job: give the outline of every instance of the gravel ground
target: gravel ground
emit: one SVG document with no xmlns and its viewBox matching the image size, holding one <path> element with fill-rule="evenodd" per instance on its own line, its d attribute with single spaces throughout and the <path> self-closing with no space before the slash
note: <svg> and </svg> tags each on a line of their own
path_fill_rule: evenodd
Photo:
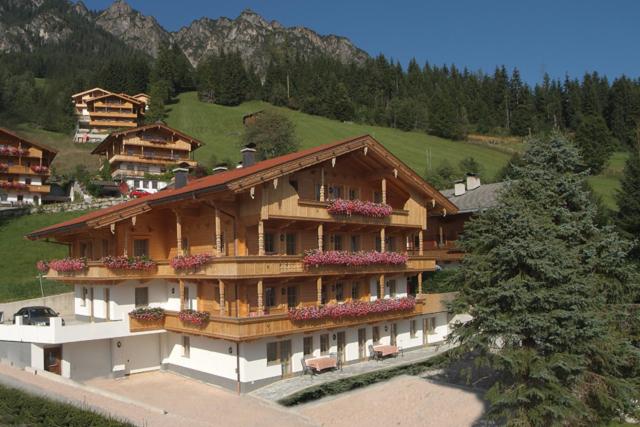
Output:
<svg viewBox="0 0 640 427">
<path fill-rule="evenodd" d="M 450 386 L 411 376 L 400 376 L 386 382 L 303 405 L 296 408 L 297 412 L 313 420 L 322 426 L 340 427 L 365 426 L 382 426 L 461 427 L 474 425 L 484 413 L 484 402 L 474 393 L 455 386 Z"/>
</svg>

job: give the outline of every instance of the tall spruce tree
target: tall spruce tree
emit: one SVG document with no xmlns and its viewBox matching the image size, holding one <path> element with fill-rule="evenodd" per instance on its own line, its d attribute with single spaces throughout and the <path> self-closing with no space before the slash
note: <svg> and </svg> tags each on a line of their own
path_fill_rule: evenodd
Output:
<svg viewBox="0 0 640 427">
<path fill-rule="evenodd" d="M 570 425 L 594 425 L 635 412 L 638 395 L 638 351 L 619 327 L 630 322 L 628 317 L 613 323 L 612 313 L 625 313 L 619 307 L 636 300 L 635 273 L 626 258 L 630 245 L 611 229 L 597 226 L 584 175 L 578 172 L 581 162 L 577 149 L 558 133 L 533 142 L 523 157 L 524 166 L 513 166 L 517 180 L 510 182 L 499 198 L 499 204 L 467 225 L 461 244 L 467 254 L 457 277 L 463 287 L 453 306 L 458 310 L 472 315 L 472 321 L 456 327 L 450 339 L 459 343 L 458 354 L 476 354 L 476 362 L 493 368 L 495 382 L 485 395 L 490 403 L 488 416 L 510 425 L 527 426 Z"/>
<path fill-rule="evenodd" d="M 586 115 L 581 118 L 580 123 L 575 134 L 575 141 L 579 149 L 585 164 L 589 167 L 592 174 L 598 174 L 603 168 L 613 151 L 613 147 L 611 134 L 602 116 L 598 115 Z"/>
<path fill-rule="evenodd" d="M 617 224 L 622 231 L 631 238 L 636 239 L 640 239 L 640 143 L 637 148 L 633 150 L 630 157 L 626 163 L 623 176 L 621 180 L 621 188 L 616 195 L 617 202 L 619 209 L 616 219 Z M 636 248 L 634 251 L 635 258 L 640 258 L 640 248 Z"/>
</svg>

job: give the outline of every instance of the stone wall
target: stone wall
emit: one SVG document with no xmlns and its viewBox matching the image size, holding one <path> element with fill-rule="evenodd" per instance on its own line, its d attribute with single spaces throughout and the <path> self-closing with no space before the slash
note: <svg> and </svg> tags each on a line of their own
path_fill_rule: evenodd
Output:
<svg viewBox="0 0 640 427">
<path fill-rule="evenodd" d="M 127 200 L 127 199 L 119 197 L 107 198 L 93 199 L 92 201 L 74 202 L 50 204 L 31 208 L 31 213 L 47 213 L 68 212 L 89 210 L 93 210 L 107 207 L 119 204 Z"/>
</svg>

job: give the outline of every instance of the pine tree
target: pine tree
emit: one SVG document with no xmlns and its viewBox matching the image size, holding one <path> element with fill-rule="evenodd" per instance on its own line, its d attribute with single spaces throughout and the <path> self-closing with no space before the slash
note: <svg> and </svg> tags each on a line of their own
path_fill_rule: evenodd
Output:
<svg viewBox="0 0 640 427">
<path fill-rule="evenodd" d="M 625 257 L 631 246 L 611 229 L 598 227 L 594 220 L 596 212 L 589 199 L 584 176 L 578 172 L 581 162 L 576 148 L 560 135 L 554 134 L 549 138 L 533 141 L 523 157 L 524 167 L 515 167 L 517 181 L 511 181 L 500 196 L 498 205 L 468 223 L 461 244 L 467 254 L 456 278 L 463 287 L 454 305 L 458 311 L 470 313 L 472 320 L 455 328 L 451 340 L 460 344 L 456 354 L 475 354 L 477 363 L 492 368 L 495 381 L 485 396 L 490 404 L 488 416 L 506 424 L 515 426 L 580 425 L 606 424 L 611 419 L 636 413 L 639 354 L 619 327 L 632 319 L 620 314 L 628 302 L 637 302 L 637 277 Z"/>
<path fill-rule="evenodd" d="M 164 80 L 159 80 L 152 83 L 149 90 L 150 102 L 149 109 L 145 115 L 145 121 L 148 123 L 154 123 L 158 121 L 163 121 L 166 117 L 166 113 L 165 102 L 169 100 L 169 83 Z"/>
<path fill-rule="evenodd" d="M 257 157 L 262 160 L 268 159 L 296 151 L 300 144 L 295 132 L 295 125 L 287 117 L 272 110 L 267 110 L 257 115 L 255 122 L 247 126 L 240 143 L 244 146 L 251 144 L 255 145 L 257 152 Z"/>
<path fill-rule="evenodd" d="M 631 238 L 638 239 L 640 235 L 640 144 L 637 149 L 633 150 L 629 158 L 626 163 L 623 176 L 621 180 L 621 186 L 616 195 L 617 202 L 619 209 L 616 219 L 616 222 L 620 230 Z M 635 258 L 640 258 L 640 251 L 638 247 L 634 252 Z"/>
<path fill-rule="evenodd" d="M 603 168 L 613 151 L 613 146 L 610 132 L 603 118 L 598 115 L 587 115 L 582 118 L 575 134 L 575 141 L 579 149 L 585 164 L 589 167 L 591 174 L 598 174 Z"/>
</svg>

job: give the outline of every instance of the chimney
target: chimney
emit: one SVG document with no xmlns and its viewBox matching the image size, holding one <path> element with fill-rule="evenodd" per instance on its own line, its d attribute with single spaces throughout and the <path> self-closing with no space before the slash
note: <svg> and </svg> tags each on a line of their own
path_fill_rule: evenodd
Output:
<svg viewBox="0 0 640 427">
<path fill-rule="evenodd" d="M 248 167 L 254 164 L 255 164 L 255 152 L 256 154 L 255 144 L 248 144 L 241 150 L 242 156 L 242 167 Z"/>
<path fill-rule="evenodd" d="M 187 185 L 188 179 L 188 173 L 189 171 L 187 163 L 180 163 L 177 168 L 172 169 L 175 175 L 174 180 L 174 188 L 177 189 L 181 188 Z"/>
<path fill-rule="evenodd" d="M 470 191 L 475 189 L 481 186 L 481 182 L 479 177 L 475 174 L 467 174 L 466 179 L 466 187 L 467 191 Z"/>
<path fill-rule="evenodd" d="M 454 185 L 454 196 L 460 196 L 466 193 L 465 181 L 456 181 Z"/>
<path fill-rule="evenodd" d="M 218 163 L 212 170 L 212 174 L 216 174 L 222 172 L 224 172 L 228 170 L 228 167 L 226 163 Z"/>
</svg>

